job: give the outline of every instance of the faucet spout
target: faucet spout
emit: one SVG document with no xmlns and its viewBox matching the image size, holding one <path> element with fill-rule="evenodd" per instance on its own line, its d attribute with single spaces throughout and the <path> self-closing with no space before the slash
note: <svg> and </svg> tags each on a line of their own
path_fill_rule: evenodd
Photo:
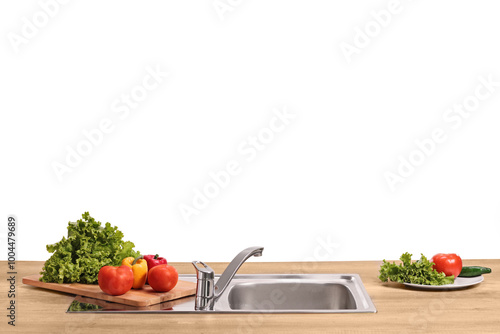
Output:
<svg viewBox="0 0 500 334">
<path fill-rule="evenodd" d="M 216 300 L 225 290 L 238 270 L 245 261 L 249 258 L 253 256 L 257 257 L 262 256 L 263 247 L 249 247 L 240 252 L 230 263 L 220 277 L 215 285 L 214 290 L 214 296 Z"/>
<path fill-rule="evenodd" d="M 193 261 L 192 263 L 197 273 L 197 283 L 195 305 L 195 310 L 213 310 L 215 301 L 219 298 L 228 286 L 231 281 L 238 270 L 245 261 L 252 256 L 261 256 L 264 248 L 262 247 L 250 247 L 240 252 L 232 261 L 231 261 L 214 286 L 214 270 L 201 261 Z"/>
</svg>

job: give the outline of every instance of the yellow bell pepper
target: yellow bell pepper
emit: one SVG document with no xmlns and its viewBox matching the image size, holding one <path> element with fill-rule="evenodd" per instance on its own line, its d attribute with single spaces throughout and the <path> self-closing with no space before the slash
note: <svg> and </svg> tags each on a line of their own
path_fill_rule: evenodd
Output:
<svg viewBox="0 0 500 334">
<path fill-rule="evenodd" d="M 134 279 L 132 288 L 137 289 L 141 289 L 145 285 L 147 278 L 148 269 L 147 265 L 147 261 L 139 257 L 135 259 L 132 257 L 128 257 L 122 260 L 122 265 L 128 266 L 128 267 L 132 268 Z"/>
</svg>

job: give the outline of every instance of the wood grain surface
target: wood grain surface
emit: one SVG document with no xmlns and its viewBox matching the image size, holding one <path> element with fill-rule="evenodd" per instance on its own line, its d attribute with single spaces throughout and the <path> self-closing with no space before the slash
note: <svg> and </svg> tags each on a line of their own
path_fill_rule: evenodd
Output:
<svg viewBox="0 0 500 334">
<path fill-rule="evenodd" d="M 471 288 L 453 291 L 419 291 L 404 287 L 398 284 L 382 283 L 377 279 L 380 261 L 328 262 L 293 262 L 277 263 L 248 261 L 240 268 L 239 273 L 358 273 L 377 309 L 377 313 L 363 314 L 100 314 L 65 313 L 75 296 L 22 284 L 20 278 L 41 271 L 44 262 L 17 262 L 17 288 L 16 301 L 17 319 L 15 328 L 7 325 L 6 309 L 8 305 L 7 294 L 9 283 L 6 279 L 0 280 L 0 307 L 4 310 L 0 326 L 0 333 L 187 333 L 240 333 L 249 334 L 272 333 L 374 333 L 378 334 L 435 333 L 443 334 L 474 333 L 500 333 L 500 260 L 464 260 L 464 265 L 482 265 L 492 268 L 493 272 L 485 276 L 484 282 Z M 180 274 L 195 274 L 191 263 L 172 263 Z M 219 275 L 228 263 L 213 263 L 208 263 Z M 0 261 L 0 268 L 7 268 L 7 261 Z"/>
</svg>

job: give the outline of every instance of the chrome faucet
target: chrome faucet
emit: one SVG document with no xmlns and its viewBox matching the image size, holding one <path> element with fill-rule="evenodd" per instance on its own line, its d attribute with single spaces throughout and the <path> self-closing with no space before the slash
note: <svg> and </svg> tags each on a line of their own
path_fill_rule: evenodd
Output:
<svg viewBox="0 0 500 334">
<path fill-rule="evenodd" d="M 214 303 L 223 293 L 240 267 L 246 260 L 252 256 L 261 256 L 264 248 L 262 247 L 249 247 L 240 252 L 229 264 L 214 286 L 214 277 L 215 277 L 213 269 L 201 261 L 193 261 L 192 263 L 196 270 L 197 274 L 197 283 L 195 305 L 195 310 L 213 310 Z M 200 263 L 203 267 L 198 266 Z"/>
</svg>

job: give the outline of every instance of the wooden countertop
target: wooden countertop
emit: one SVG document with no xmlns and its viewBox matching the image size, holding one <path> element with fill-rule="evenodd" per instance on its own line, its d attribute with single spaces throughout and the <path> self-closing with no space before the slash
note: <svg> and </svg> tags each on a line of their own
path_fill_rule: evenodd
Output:
<svg viewBox="0 0 500 334">
<path fill-rule="evenodd" d="M 359 273 L 377 309 L 377 313 L 367 314 L 100 314 L 67 314 L 66 311 L 74 296 L 33 287 L 21 283 L 22 277 L 38 273 L 44 262 L 17 262 L 16 327 L 7 325 L 7 293 L 9 285 L 6 279 L 0 281 L 2 318 L 0 332 L 39 333 L 98 333 L 102 332 L 137 333 L 147 332 L 170 333 L 357 333 L 496 333 L 500 333 L 500 259 L 490 260 L 464 260 L 464 265 L 480 265 L 492 268 L 492 273 L 485 276 L 484 282 L 471 288 L 453 291 L 417 291 L 392 283 L 382 283 L 377 279 L 380 261 L 332 262 L 287 262 L 281 263 L 259 262 L 246 262 L 237 273 Z M 194 273 L 191 263 L 172 263 L 180 273 Z M 208 263 L 219 275 L 228 263 Z M 6 261 L 1 261 L 1 268 L 7 268 Z"/>
</svg>

